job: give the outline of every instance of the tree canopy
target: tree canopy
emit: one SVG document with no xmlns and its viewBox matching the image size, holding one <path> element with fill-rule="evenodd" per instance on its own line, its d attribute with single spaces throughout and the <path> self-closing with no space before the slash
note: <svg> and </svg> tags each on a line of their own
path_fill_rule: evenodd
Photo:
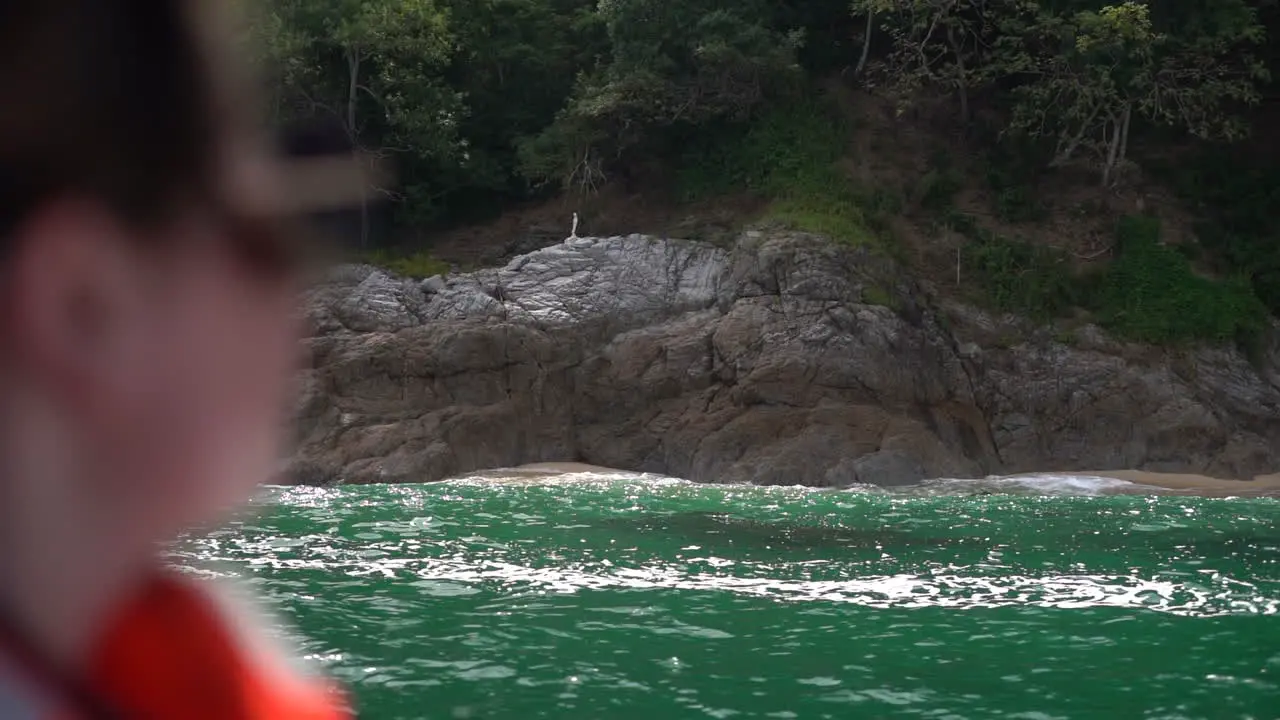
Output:
<svg viewBox="0 0 1280 720">
<path fill-rule="evenodd" d="M 744 120 L 774 103 L 791 102 L 802 83 L 841 71 L 897 98 L 904 107 L 932 93 L 953 96 L 957 122 L 971 124 L 975 98 L 1005 109 L 1008 134 L 1022 134 L 1054 146 L 1049 165 L 1091 162 L 1107 183 L 1127 158 L 1130 134 L 1161 125 L 1212 140 L 1243 136 L 1242 111 L 1259 101 L 1267 83 L 1268 0 L 835 0 L 775 3 L 762 0 L 380 0 L 268 0 L 252 28 L 275 77 L 274 109 L 281 119 L 331 115 L 365 151 L 395 157 L 403 182 L 396 194 L 404 220 L 424 225 L 456 219 L 467 205 L 499 206 L 551 186 L 589 190 L 642 158 L 662 157 L 702 128 Z"/>
<path fill-rule="evenodd" d="M 944 111 L 962 135 L 983 137 L 993 153 L 1015 154 L 1036 173 L 1083 167 L 1104 186 L 1122 182 L 1138 145 L 1154 138 L 1167 143 L 1237 143 L 1247 138 L 1257 105 L 1280 96 L 1271 74 L 1280 63 L 1280 11 L 1273 0 L 558 0 L 265 0 L 250 33 L 273 76 L 272 110 L 281 121 L 324 117 L 339 124 L 357 147 L 395 162 L 399 183 L 385 192 L 395 203 L 399 227 L 434 228 L 498 212 L 511 203 L 559 192 L 593 192 L 610 182 L 690 161 L 709 163 L 702 177 L 728 171 L 774 188 L 784 177 L 804 184 L 781 193 L 799 215 L 819 206 L 856 225 L 864 213 L 825 168 L 797 169 L 797 163 L 828 163 L 840 147 L 821 118 L 789 129 L 777 124 L 780 110 L 810 106 L 820 83 L 843 82 L 891 97 L 903 112 L 925 102 Z M 1280 246 L 1269 195 L 1241 188 L 1224 200 L 1222 182 L 1247 175 L 1211 176 L 1208 164 L 1200 176 L 1183 175 L 1213 227 L 1202 234 L 1226 269 L 1250 277 L 1273 311 L 1280 312 L 1280 296 L 1263 286 L 1280 275 Z M 750 169 L 714 148 L 725 137 L 737 137 L 764 168 Z M 1249 177 L 1274 179 L 1280 174 L 1265 166 Z"/>
</svg>

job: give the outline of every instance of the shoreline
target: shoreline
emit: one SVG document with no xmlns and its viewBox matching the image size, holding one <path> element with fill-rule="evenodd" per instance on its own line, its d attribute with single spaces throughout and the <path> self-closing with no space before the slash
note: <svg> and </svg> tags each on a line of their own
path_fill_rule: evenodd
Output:
<svg viewBox="0 0 1280 720">
<path fill-rule="evenodd" d="M 1001 476 L 1010 478 L 1040 475 L 1107 478 L 1132 483 L 1133 487 L 1115 489 L 1117 493 L 1134 494 L 1188 495 L 1211 497 L 1280 497 L 1280 473 L 1260 475 L 1251 480 L 1234 480 L 1190 473 L 1169 473 L 1132 470 L 1104 470 L 1100 471 L 1047 471 L 1039 473 L 1023 473 Z M 507 481 L 544 480 L 566 474 L 588 473 L 599 475 L 635 475 L 635 472 L 578 462 L 552 461 L 526 464 L 510 468 L 499 468 L 468 473 L 461 477 Z"/>
<path fill-rule="evenodd" d="M 496 481 L 511 481 L 540 480 L 568 474 L 627 475 L 633 476 L 641 473 L 626 470 L 570 461 L 552 461 L 548 462 L 531 463 L 507 468 L 496 468 L 476 471 L 457 476 L 459 478 L 486 479 Z"/>
<path fill-rule="evenodd" d="M 1166 492 L 1160 494 L 1196 495 L 1210 497 L 1238 496 L 1243 497 L 1280 497 L 1280 473 L 1260 475 L 1251 480 L 1234 480 L 1189 473 L 1167 473 L 1133 470 L 1083 471 L 1053 473 L 1061 475 L 1077 477 L 1102 477 L 1133 483 L 1144 488 L 1157 488 Z"/>
</svg>

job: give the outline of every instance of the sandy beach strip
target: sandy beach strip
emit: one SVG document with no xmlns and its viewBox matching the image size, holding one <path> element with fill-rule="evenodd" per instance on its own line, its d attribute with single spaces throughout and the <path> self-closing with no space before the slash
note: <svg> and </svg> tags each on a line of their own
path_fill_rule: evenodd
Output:
<svg viewBox="0 0 1280 720">
<path fill-rule="evenodd" d="M 606 467 L 575 462 L 542 462 L 522 465 L 510 468 L 499 468 L 468 473 L 463 477 L 472 478 L 479 478 L 497 481 L 517 481 L 553 479 L 563 475 L 636 475 L 637 473 Z"/>
<path fill-rule="evenodd" d="M 1258 476 L 1249 481 L 1218 478 L 1195 474 L 1150 472 L 1133 470 L 1106 470 L 1085 472 L 1066 472 L 1053 474 L 1083 477 L 1104 477 L 1130 482 L 1142 486 L 1160 488 L 1163 494 L 1197 495 L 1213 497 L 1235 496 L 1240 497 L 1280 497 L 1280 473 Z M 1141 492 L 1142 488 L 1134 488 L 1131 492 Z"/>
</svg>

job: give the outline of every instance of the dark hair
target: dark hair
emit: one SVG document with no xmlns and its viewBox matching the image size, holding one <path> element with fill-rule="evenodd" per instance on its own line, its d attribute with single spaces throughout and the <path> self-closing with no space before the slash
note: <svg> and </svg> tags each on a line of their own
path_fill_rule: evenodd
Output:
<svg viewBox="0 0 1280 720">
<path fill-rule="evenodd" d="M 1 0 L 0 5 L 0 96 L 6 99 L 0 115 L 0 258 L 7 254 L 15 226 L 43 202 L 61 193 L 82 193 L 101 199 L 126 221 L 143 225 L 163 220 L 179 198 L 209 190 L 213 181 L 217 117 L 212 60 L 203 54 L 188 7 L 195 2 L 225 2 L 229 0 Z"/>
</svg>

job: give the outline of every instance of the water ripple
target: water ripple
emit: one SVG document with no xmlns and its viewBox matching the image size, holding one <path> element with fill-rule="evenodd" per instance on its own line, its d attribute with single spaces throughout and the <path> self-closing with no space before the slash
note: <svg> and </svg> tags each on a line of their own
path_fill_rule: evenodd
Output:
<svg viewBox="0 0 1280 720">
<path fill-rule="evenodd" d="M 302 653 L 354 687 L 369 718 L 708 717 L 1150 718 L 1271 717 L 1280 701 L 1280 502 L 1179 497 L 1105 496 L 1106 488 L 1084 487 L 1085 495 L 1027 494 L 1023 486 L 937 484 L 897 493 L 697 485 L 668 479 L 608 476 L 569 482 L 460 481 L 424 486 L 272 489 L 251 513 L 220 530 L 187 539 L 173 550 L 173 561 L 189 572 L 241 579 L 300 629 Z"/>
</svg>

